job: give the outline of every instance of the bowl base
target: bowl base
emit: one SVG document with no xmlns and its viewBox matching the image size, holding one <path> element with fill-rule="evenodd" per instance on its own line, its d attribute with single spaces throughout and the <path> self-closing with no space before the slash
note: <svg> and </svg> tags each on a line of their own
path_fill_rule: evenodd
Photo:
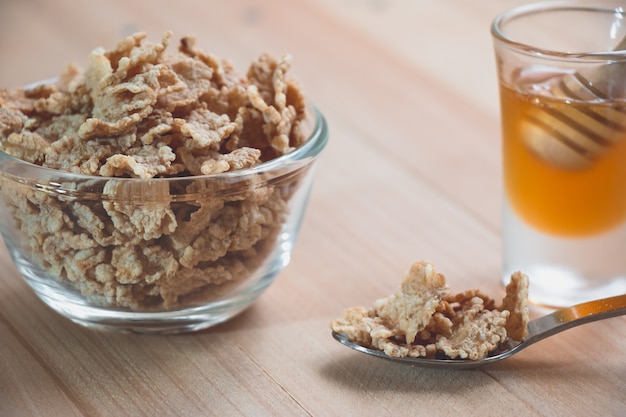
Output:
<svg viewBox="0 0 626 417">
<path fill-rule="evenodd" d="M 156 334 L 173 334 L 194 332 L 207 329 L 221 323 L 229 320 L 242 312 L 252 304 L 252 303 L 228 310 L 222 311 L 212 311 L 200 313 L 186 314 L 182 313 L 178 316 L 164 319 L 147 318 L 130 318 L 126 317 L 116 318 L 110 317 L 106 318 L 98 317 L 94 318 L 86 317 L 71 316 L 65 312 L 61 313 L 66 317 L 76 324 L 92 329 L 125 333 Z"/>
<path fill-rule="evenodd" d="M 75 323 L 88 328 L 109 331 L 132 333 L 157 334 L 171 334 L 193 332 L 205 329 L 226 321 L 239 314 L 252 305 L 265 288 L 256 288 L 255 293 L 249 293 L 244 297 L 237 297 L 237 299 L 214 303 L 209 305 L 162 312 L 143 312 L 121 311 L 69 303 L 64 300 L 60 301 L 43 293 L 36 291 L 43 302 L 55 311 Z"/>
<path fill-rule="evenodd" d="M 252 277 L 253 284 L 204 304 L 163 311 L 134 311 L 126 309 L 118 309 L 91 304 L 82 296 L 51 278 L 41 277 L 44 273 L 24 260 L 18 254 L 15 258 L 16 263 L 25 280 L 43 302 L 56 312 L 75 323 L 89 328 L 121 332 L 164 334 L 184 333 L 202 330 L 231 319 L 252 305 L 274 280 L 280 271 L 289 261 L 289 251 L 284 251 L 282 255 L 275 258 L 272 264 L 256 277 Z"/>
</svg>

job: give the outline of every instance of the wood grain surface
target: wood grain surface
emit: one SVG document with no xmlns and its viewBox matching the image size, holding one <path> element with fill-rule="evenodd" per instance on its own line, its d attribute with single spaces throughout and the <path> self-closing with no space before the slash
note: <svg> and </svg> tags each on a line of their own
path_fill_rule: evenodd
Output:
<svg viewBox="0 0 626 417">
<path fill-rule="evenodd" d="M 292 74 L 325 115 L 330 127 L 330 141 L 319 162 L 310 203 L 290 264 L 253 306 L 229 322 L 198 333 L 170 336 L 120 334 L 84 329 L 57 315 L 39 301 L 17 273 L 3 245 L 0 250 L 0 416 L 525 416 L 626 416 L 626 317 L 616 318 L 574 329 L 531 347 L 508 361 L 477 370 L 449 371 L 416 368 L 370 358 L 339 345 L 331 338 L 329 324 L 348 306 L 367 305 L 395 290 L 412 261 L 431 260 L 453 289 L 479 288 L 498 299 L 504 293 L 499 281 L 501 258 L 500 217 L 502 199 L 497 86 L 489 25 L 496 14 L 523 1 L 515 0 L 274 0 L 270 1 L 114 0 L 3 0 L 0 4 L 0 86 L 11 88 L 57 75 L 69 61 L 85 67 L 89 52 L 97 46 L 113 47 L 121 37 L 142 30 L 155 41 L 168 29 L 177 37 L 195 34 L 200 48 L 232 61 L 242 71 L 260 52 L 294 55 Z"/>
</svg>

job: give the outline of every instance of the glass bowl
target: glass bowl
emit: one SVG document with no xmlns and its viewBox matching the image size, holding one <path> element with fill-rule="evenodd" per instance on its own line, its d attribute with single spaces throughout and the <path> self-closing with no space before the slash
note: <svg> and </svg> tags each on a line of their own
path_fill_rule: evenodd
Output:
<svg viewBox="0 0 626 417">
<path fill-rule="evenodd" d="M 145 179 L 86 176 L 41 167 L 0 152 L 0 232 L 18 270 L 40 299 L 57 312 L 77 323 L 91 327 L 140 332 L 170 333 L 199 330 L 227 320 L 250 306 L 288 263 L 305 211 L 313 179 L 314 162 L 328 141 L 328 129 L 324 117 L 315 107 L 310 106 L 308 139 L 299 147 L 289 153 L 249 169 L 205 176 Z"/>
</svg>

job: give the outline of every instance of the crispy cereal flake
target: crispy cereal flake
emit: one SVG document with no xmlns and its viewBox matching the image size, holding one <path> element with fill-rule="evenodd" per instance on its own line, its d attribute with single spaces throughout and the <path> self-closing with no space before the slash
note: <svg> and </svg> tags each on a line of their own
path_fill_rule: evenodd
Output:
<svg viewBox="0 0 626 417">
<path fill-rule="evenodd" d="M 373 305 L 378 316 L 392 322 L 405 336 L 407 343 L 413 343 L 418 332 L 426 328 L 438 306 L 449 290 L 446 285 L 444 276 L 435 272 L 433 267 L 430 263 L 418 262 L 412 265 L 399 290 L 388 298 L 379 300 Z"/>
<path fill-rule="evenodd" d="M 506 288 L 506 295 L 498 309 L 502 311 L 510 311 L 510 316 L 507 321 L 506 326 L 508 335 L 511 339 L 520 341 L 528 334 L 527 325 L 529 320 L 528 299 L 528 294 L 529 280 L 527 275 L 518 271 L 512 274 L 511 279 Z"/>
</svg>

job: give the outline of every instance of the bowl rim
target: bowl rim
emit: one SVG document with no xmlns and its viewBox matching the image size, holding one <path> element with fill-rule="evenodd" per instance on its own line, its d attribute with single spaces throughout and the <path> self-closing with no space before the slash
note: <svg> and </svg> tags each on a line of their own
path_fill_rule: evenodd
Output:
<svg viewBox="0 0 626 417">
<path fill-rule="evenodd" d="M 318 107 L 308 101 L 306 111 L 311 115 L 302 122 L 307 123 L 313 123 L 310 133 L 302 145 L 287 153 L 252 167 L 215 174 L 158 177 L 148 178 L 126 177 L 113 177 L 94 175 L 80 174 L 44 166 L 29 162 L 0 150 L 0 175 L 5 177 L 9 176 L 15 179 L 33 179 L 33 175 L 25 176 L 5 171 L 4 164 L 8 161 L 17 166 L 23 166 L 30 172 L 42 172 L 41 177 L 60 179 L 64 181 L 108 181 L 113 180 L 123 182 L 158 182 L 201 180 L 231 181 L 270 172 L 276 169 L 287 167 L 292 163 L 309 159 L 315 159 L 325 147 L 329 138 L 329 131 L 326 119 Z"/>
<path fill-rule="evenodd" d="M 547 11 L 551 12 L 574 11 L 589 11 L 598 13 L 623 15 L 625 5 L 618 0 L 545 0 L 542 1 L 514 6 L 498 14 L 491 22 L 490 31 L 493 41 L 504 45 L 512 49 L 524 54 L 556 60 L 564 60 L 580 62 L 603 62 L 608 60 L 615 61 L 626 61 L 626 50 L 588 51 L 558 51 L 529 44 L 511 37 L 504 29 L 505 25 L 519 18 Z"/>
</svg>

